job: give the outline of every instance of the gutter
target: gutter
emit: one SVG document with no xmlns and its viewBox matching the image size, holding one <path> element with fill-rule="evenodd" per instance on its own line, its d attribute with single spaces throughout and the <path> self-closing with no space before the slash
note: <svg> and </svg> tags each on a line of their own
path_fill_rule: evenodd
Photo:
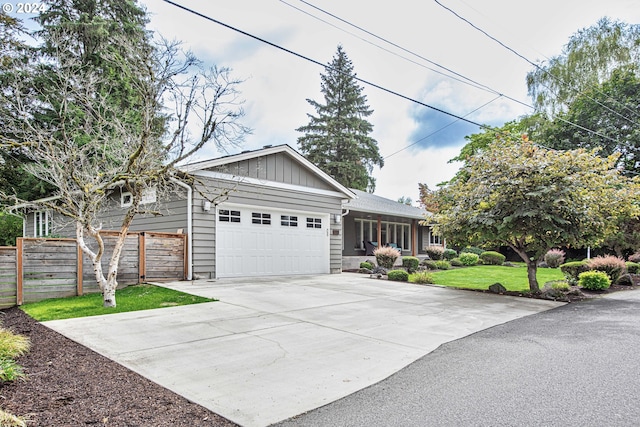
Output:
<svg viewBox="0 0 640 427">
<path fill-rule="evenodd" d="M 171 178 L 170 180 L 175 183 L 179 186 L 187 190 L 187 259 L 187 280 L 193 280 L 193 263 L 192 259 L 193 239 L 193 227 L 192 212 L 193 190 L 190 186 L 175 178 Z"/>
</svg>

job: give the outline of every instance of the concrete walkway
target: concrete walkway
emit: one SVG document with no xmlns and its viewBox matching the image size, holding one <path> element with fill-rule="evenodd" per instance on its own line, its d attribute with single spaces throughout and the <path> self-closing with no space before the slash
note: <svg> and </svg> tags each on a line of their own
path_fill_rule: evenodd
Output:
<svg viewBox="0 0 640 427">
<path fill-rule="evenodd" d="M 219 302 L 93 317 L 45 322 L 47 326 L 207 408 L 243 426 L 265 426 L 329 403 L 382 380 L 445 343 L 504 322 L 557 307 L 561 303 L 494 295 L 370 279 L 361 275 L 344 273 L 339 275 L 264 278 L 237 280 L 178 282 L 163 286 L 199 295 L 217 298 Z"/>
</svg>

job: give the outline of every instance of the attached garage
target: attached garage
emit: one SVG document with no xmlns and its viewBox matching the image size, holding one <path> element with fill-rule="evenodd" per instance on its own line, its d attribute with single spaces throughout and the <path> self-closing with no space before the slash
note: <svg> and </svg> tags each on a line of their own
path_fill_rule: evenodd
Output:
<svg viewBox="0 0 640 427">
<path fill-rule="evenodd" d="M 217 211 L 216 265 L 217 277 L 237 277 L 279 275 L 325 274 L 330 272 L 330 250 L 329 215 L 321 213 L 314 213 L 270 208 L 229 205 L 220 205 Z"/>
</svg>

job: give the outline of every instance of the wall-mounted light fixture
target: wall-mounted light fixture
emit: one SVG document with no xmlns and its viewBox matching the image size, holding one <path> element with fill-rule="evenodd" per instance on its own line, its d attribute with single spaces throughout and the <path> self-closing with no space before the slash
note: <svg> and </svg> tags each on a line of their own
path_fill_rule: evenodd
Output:
<svg viewBox="0 0 640 427">
<path fill-rule="evenodd" d="M 332 214 L 333 219 L 333 223 L 336 224 L 340 224 L 341 222 L 341 214 Z"/>
<path fill-rule="evenodd" d="M 211 209 L 211 202 L 207 200 L 203 200 L 202 207 L 203 211 L 205 212 L 209 212 Z"/>
</svg>

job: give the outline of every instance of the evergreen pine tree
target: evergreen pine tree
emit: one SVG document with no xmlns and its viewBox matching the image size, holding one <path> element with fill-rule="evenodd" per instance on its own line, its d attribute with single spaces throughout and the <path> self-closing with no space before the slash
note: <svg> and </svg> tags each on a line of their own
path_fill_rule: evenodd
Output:
<svg viewBox="0 0 640 427">
<path fill-rule="evenodd" d="M 369 136 L 373 128 L 372 124 L 366 120 L 373 112 L 367 104 L 367 100 L 362 87 L 358 85 L 353 65 L 340 45 L 335 56 L 325 69 L 325 73 L 321 75 L 321 90 L 324 95 L 324 104 L 308 99 L 309 104 L 316 110 L 317 115 L 308 114 L 310 123 L 295 130 L 305 133 L 298 140 L 300 150 L 309 160 L 346 187 L 373 192 L 375 188 L 375 180 L 371 175 L 374 166 L 383 166 L 384 161 L 379 152 L 377 141 Z"/>
</svg>

